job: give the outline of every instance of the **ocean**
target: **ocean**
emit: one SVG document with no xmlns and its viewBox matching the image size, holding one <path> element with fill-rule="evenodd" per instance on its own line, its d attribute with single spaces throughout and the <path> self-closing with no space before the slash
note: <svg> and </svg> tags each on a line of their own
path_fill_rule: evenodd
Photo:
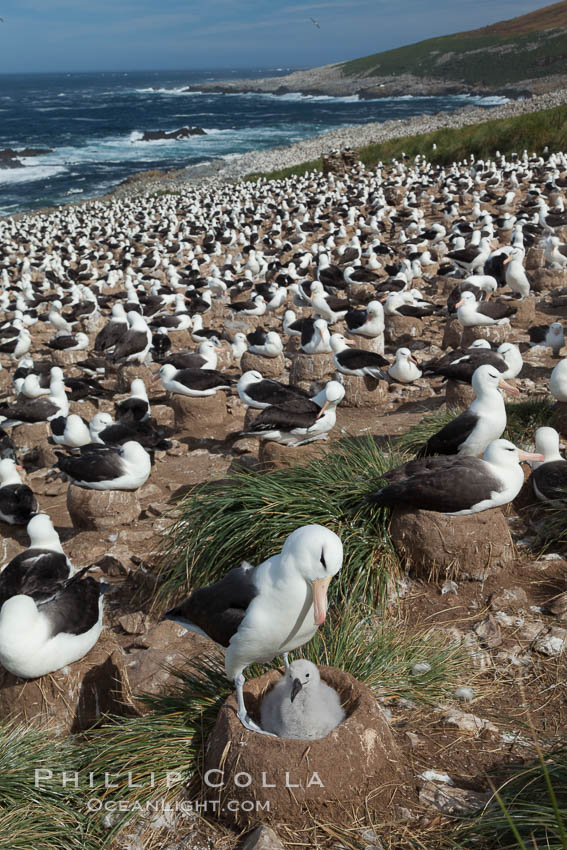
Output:
<svg viewBox="0 0 567 850">
<path fill-rule="evenodd" d="M 388 98 L 362 101 L 355 97 L 249 94 L 184 93 L 184 86 L 219 80 L 276 76 L 289 73 L 293 68 L 258 69 L 0 75 L 0 149 L 49 148 L 52 152 L 23 159 L 21 168 L 0 168 L 0 216 L 95 197 L 106 193 L 135 172 L 152 169 L 170 169 L 292 143 L 338 127 L 459 109 L 467 104 L 489 106 L 505 103 L 505 98 L 461 96 Z M 175 130 L 185 126 L 201 126 L 207 133 L 184 140 L 141 141 L 144 130 Z"/>
</svg>

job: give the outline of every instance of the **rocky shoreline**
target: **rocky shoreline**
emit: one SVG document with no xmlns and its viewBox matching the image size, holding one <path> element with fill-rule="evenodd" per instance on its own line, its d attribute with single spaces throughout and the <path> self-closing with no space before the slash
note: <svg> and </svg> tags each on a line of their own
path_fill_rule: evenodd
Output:
<svg viewBox="0 0 567 850">
<path fill-rule="evenodd" d="M 242 79 L 200 84 L 186 87 L 185 91 L 235 94 L 258 93 L 281 95 L 297 93 L 309 96 L 357 96 L 362 99 L 370 99 L 405 96 L 410 92 L 415 96 L 437 96 L 461 94 L 471 94 L 484 96 L 499 95 L 515 98 L 541 92 L 564 84 L 566 80 L 527 80 L 517 84 L 511 83 L 497 88 L 468 84 L 461 80 L 447 80 L 440 78 L 402 74 L 378 76 L 358 75 L 345 75 L 341 63 L 292 72 L 286 76 L 261 78 L 252 80 Z"/>
<path fill-rule="evenodd" d="M 491 119 L 511 117 L 548 108 L 556 107 L 567 103 L 567 89 L 558 89 L 528 98 L 510 101 L 489 109 L 470 106 L 454 112 L 415 116 L 410 118 L 339 128 L 291 145 L 265 150 L 255 150 L 239 156 L 233 156 L 202 163 L 177 170 L 142 172 L 135 175 L 117 187 L 108 197 L 124 196 L 182 190 L 186 187 L 204 183 L 223 181 L 236 181 L 251 173 L 264 173 L 297 165 L 317 158 L 337 148 L 356 147 L 382 142 L 395 138 L 430 132 L 443 128 L 457 128 L 482 122 Z"/>
</svg>

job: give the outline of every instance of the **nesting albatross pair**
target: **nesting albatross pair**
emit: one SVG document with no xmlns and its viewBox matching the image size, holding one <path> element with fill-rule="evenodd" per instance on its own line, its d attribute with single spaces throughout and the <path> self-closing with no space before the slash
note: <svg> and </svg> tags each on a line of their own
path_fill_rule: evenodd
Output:
<svg viewBox="0 0 567 850">
<path fill-rule="evenodd" d="M 226 676 L 235 682 L 238 700 L 238 715 L 243 725 L 251 731 L 264 732 L 247 714 L 244 699 L 244 669 L 254 662 L 267 663 L 281 654 L 288 670 L 287 653 L 307 643 L 326 619 L 327 591 L 330 581 L 342 568 L 343 552 L 341 541 L 335 533 L 320 525 L 307 525 L 296 529 L 286 540 L 281 551 L 255 567 L 245 563 L 229 572 L 219 581 L 208 587 L 198 589 L 184 602 L 167 613 L 166 617 L 215 641 L 226 649 L 225 664 Z"/>
</svg>

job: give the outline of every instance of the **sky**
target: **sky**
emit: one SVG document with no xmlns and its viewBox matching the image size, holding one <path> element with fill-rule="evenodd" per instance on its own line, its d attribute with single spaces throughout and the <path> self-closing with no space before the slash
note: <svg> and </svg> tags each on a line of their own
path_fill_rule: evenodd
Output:
<svg viewBox="0 0 567 850">
<path fill-rule="evenodd" d="M 283 2 L 279 0 L 0 0 L 0 73 L 117 70 L 159 70 L 164 69 L 309 67 L 356 58 L 431 37 L 471 29 L 532 11 L 550 4 L 536 0 L 318 0 L 311 2 Z M 319 23 L 319 29 L 310 22 L 311 16 Z"/>
</svg>

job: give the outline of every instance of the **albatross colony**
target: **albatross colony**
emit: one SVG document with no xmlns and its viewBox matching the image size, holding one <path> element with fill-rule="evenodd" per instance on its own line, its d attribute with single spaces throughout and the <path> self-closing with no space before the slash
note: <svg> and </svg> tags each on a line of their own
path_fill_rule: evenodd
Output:
<svg viewBox="0 0 567 850">
<path fill-rule="evenodd" d="M 567 158 L 561 151 L 540 156 L 519 153 L 441 167 L 420 156 L 367 170 L 361 163 L 342 174 L 311 173 L 278 181 L 190 186 L 173 195 L 116 198 L 0 221 L 0 448 L 2 460 L 0 530 L 46 516 L 46 526 L 69 530 L 71 522 L 63 503 L 67 487 L 92 499 L 130 490 L 141 501 L 138 520 L 100 538 L 98 547 L 76 527 L 71 546 L 99 580 L 101 554 L 125 550 L 139 563 L 146 558 L 155 524 L 174 490 L 223 475 L 246 454 L 251 466 L 270 441 L 290 464 L 348 432 L 392 436 L 444 403 L 446 384 L 464 394 L 461 415 L 429 441 L 426 457 L 392 475 L 381 488 L 368 481 L 369 502 L 432 507 L 448 515 L 475 513 L 510 500 L 523 481 L 519 460 L 537 456 L 506 440 L 506 405 L 501 389 L 530 398 L 553 394 L 560 405 L 566 404 L 564 306 L 567 290 L 565 199 L 567 188 Z M 278 602 L 278 623 L 273 622 L 270 570 L 296 569 L 297 588 L 327 579 L 341 568 L 341 542 L 330 529 L 313 526 L 293 534 L 264 564 L 236 569 L 210 590 L 198 590 L 169 615 L 227 647 L 227 674 L 237 685 L 241 720 L 249 729 L 257 728 L 247 715 L 243 694 L 243 670 L 253 661 L 266 661 L 309 640 L 324 617 L 325 599 L 316 592 L 297 639 L 288 638 L 298 615 L 289 599 Z M 76 652 L 51 651 L 44 665 L 34 666 L 32 643 L 5 667 L 25 676 L 52 669 L 86 653 L 100 634 L 101 586 L 68 574 L 58 536 L 55 545 L 31 539 L 49 561 L 62 560 L 65 575 L 55 581 L 53 601 L 42 601 L 30 581 L 5 582 L 0 619 L 0 661 L 12 657 L 11 627 L 20 616 L 40 622 L 48 640 L 55 617 L 61 621 L 60 635 L 75 634 Z M 91 593 L 90 621 L 76 625 L 80 591 Z M 226 629 L 219 635 L 214 587 L 222 589 Z M 553 462 L 563 475 L 560 440 L 553 443 Z M 22 547 L 11 539 L 9 561 Z M 429 472 L 436 472 L 434 505 Z"/>
</svg>

